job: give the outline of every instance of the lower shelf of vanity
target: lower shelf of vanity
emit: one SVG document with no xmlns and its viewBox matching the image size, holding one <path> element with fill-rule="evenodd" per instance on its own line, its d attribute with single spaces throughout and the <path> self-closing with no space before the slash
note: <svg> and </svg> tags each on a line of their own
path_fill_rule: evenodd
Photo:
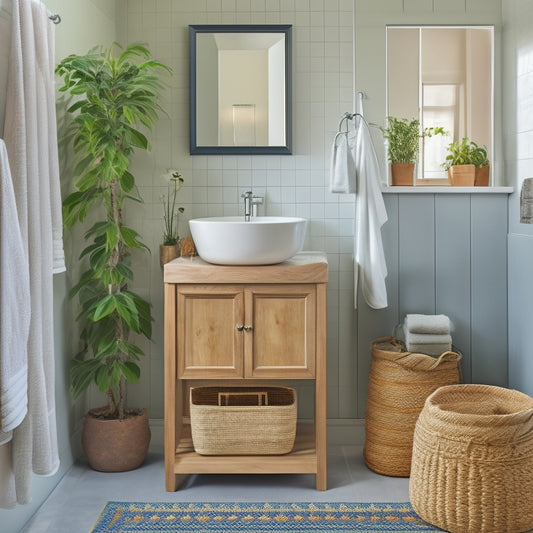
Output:
<svg viewBox="0 0 533 533">
<path fill-rule="evenodd" d="M 239 455 L 209 456 L 197 454 L 194 450 L 190 430 L 190 425 L 186 424 L 182 428 L 183 433 L 176 450 L 174 469 L 174 474 L 190 474 L 217 473 L 221 474 L 234 473 L 268 474 L 275 473 L 306 473 L 313 474 L 317 473 L 317 457 L 315 445 L 315 436 L 314 425 L 310 423 L 298 424 L 294 448 L 289 454 L 281 455 Z"/>
</svg>

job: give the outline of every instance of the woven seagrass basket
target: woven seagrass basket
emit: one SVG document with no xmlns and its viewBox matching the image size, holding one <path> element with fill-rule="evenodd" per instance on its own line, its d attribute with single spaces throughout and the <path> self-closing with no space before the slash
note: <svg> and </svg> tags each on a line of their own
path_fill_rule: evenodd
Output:
<svg viewBox="0 0 533 533">
<path fill-rule="evenodd" d="M 460 379 L 459 362 L 461 358 L 460 354 L 453 352 L 445 352 L 438 359 L 424 354 L 406 352 L 403 344 L 392 337 L 386 337 L 374 340 L 371 344 L 372 361 L 369 375 L 365 427 L 364 459 L 367 466 L 375 472 L 389 476 L 406 477 L 410 476 L 413 435 L 416 422 L 428 396 L 440 386 L 459 383 Z"/>
<path fill-rule="evenodd" d="M 412 467 L 409 489 L 412 506 L 422 519 L 452 533 L 517 533 L 533 529 L 533 398 L 516 391 L 493 386 L 468 384 L 442 387 L 429 397 L 416 424 L 413 447 Z"/>
<path fill-rule="evenodd" d="M 291 387 L 197 387 L 190 390 L 190 413 L 192 438 L 195 451 L 202 455 L 279 455 L 288 453 L 293 449 L 296 432 L 297 412 L 296 391 Z"/>
</svg>

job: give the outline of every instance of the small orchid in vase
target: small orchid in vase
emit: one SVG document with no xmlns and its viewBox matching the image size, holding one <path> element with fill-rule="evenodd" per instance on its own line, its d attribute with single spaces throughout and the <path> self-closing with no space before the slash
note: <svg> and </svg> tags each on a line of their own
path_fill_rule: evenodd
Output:
<svg viewBox="0 0 533 533">
<path fill-rule="evenodd" d="M 163 243 L 160 247 L 160 261 L 162 266 L 179 255 L 179 217 L 184 212 L 184 208 L 176 206 L 177 195 L 184 181 L 179 171 L 172 171 L 168 188 L 167 194 L 162 194 L 160 198 L 163 205 L 164 232 L 163 239 Z"/>
</svg>

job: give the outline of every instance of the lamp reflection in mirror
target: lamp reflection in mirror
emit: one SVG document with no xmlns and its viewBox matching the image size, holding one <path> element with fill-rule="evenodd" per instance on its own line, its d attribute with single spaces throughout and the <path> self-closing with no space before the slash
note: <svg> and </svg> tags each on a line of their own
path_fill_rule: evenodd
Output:
<svg viewBox="0 0 533 533">
<path fill-rule="evenodd" d="M 256 126 L 255 111 L 255 104 L 232 104 L 233 114 L 233 137 L 235 146 L 256 146 L 255 128 Z"/>
</svg>

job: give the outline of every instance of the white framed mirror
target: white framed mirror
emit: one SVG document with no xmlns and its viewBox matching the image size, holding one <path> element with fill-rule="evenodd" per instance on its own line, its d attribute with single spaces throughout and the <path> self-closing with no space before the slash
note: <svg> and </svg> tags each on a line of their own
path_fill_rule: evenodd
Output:
<svg viewBox="0 0 533 533">
<path fill-rule="evenodd" d="M 190 154 L 291 154 L 291 25 L 190 25 L 189 29 L 190 47 Z"/>
<path fill-rule="evenodd" d="M 405 26 L 391 25 L 386 27 L 387 51 L 387 116 L 419 120 L 421 128 L 443 126 L 450 135 L 426 138 L 422 141 L 416 181 L 446 179 L 446 172 L 441 165 L 445 160 L 448 145 L 454 140 L 459 141 L 465 137 L 487 148 L 489 160 L 493 160 L 494 148 L 494 26 Z"/>
</svg>

